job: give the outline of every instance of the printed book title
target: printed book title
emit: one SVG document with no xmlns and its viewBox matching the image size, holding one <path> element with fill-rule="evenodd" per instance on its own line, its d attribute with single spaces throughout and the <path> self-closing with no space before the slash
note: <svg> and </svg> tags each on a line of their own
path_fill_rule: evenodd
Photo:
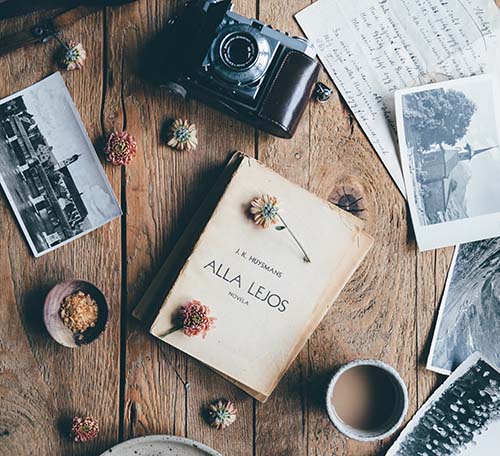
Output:
<svg viewBox="0 0 500 456">
<path fill-rule="evenodd" d="M 219 263 L 215 260 L 212 260 L 204 265 L 203 269 L 210 271 L 215 276 L 240 290 L 245 290 L 246 295 L 263 302 L 272 308 L 276 309 L 280 312 L 285 312 L 289 304 L 288 300 L 283 298 L 277 293 L 254 281 L 245 281 L 239 273 L 232 272 L 230 267 L 225 266 L 223 263 Z M 230 291 L 229 296 L 245 305 L 249 305 L 248 299 L 234 292 Z M 263 267 L 278 278 L 282 277 L 282 272 L 273 268 Z M 241 254 L 239 250 L 235 253 Z"/>
</svg>

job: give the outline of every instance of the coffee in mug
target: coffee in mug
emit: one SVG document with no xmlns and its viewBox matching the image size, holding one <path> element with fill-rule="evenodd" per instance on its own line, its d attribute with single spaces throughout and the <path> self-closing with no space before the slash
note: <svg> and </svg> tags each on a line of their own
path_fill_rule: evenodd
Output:
<svg viewBox="0 0 500 456">
<path fill-rule="evenodd" d="M 398 373 L 391 366 L 376 360 L 362 360 L 352 362 L 340 368 L 338 372 L 334 375 L 329 385 L 326 399 L 328 415 L 335 426 L 343 433 L 349 437 L 358 440 L 366 441 L 382 439 L 393 433 L 400 425 L 408 409 L 408 398 L 406 386 Z"/>
</svg>

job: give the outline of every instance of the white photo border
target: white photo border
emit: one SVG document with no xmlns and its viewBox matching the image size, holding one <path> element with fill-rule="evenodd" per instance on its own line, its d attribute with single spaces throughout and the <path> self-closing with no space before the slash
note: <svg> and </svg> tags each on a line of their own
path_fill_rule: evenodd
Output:
<svg viewBox="0 0 500 456">
<path fill-rule="evenodd" d="M 95 167 L 101 175 L 102 178 L 108 192 L 112 198 L 114 203 L 119 210 L 118 214 L 80 233 L 54 246 L 44 250 L 38 251 L 32 239 L 7 185 L 3 177 L 0 172 L 0 183 L 20 227 L 34 257 L 38 258 L 63 246 L 103 226 L 113 220 L 122 216 L 123 212 L 109 181 L 86 130 L 80 115 L 75 106 L 72 98 L 62 77 L 60 72 L 56 72 L 32 85 L 0 100 L 0 105 L 13 99 L 22 96 L 27 92 L 39 88 L 48 82 L 53 80 L 60 84 L 60 88 L 67 100 L 87 145 L 89 154 L 95 162 Z"/>
<path fill-rule="evenodd" d="M 415 190 L 409 166 L 404 125 L 402 103 L 402 97 L 408 94 L 442 88 L 454 88 L 467 82 L 489 84 L 492 90 L 493 98 L 492 103 L 493 113 L 497 129 L 496 133 L 500 143 L 500 129 L 498 108 L 499 92 L 497 78 L 490 74 L 476 76 L 437 83 L 395 91 L 395 107 L 399 144 L 400 155 L 406 188 L 407 198 L 416 239 L 420 251 L 424 251 L 476 241 L 500 236 L 500 212 L 429 225 L 421 225 L 418 215 L 418 209 L 415 202 Z"/>
</svg>

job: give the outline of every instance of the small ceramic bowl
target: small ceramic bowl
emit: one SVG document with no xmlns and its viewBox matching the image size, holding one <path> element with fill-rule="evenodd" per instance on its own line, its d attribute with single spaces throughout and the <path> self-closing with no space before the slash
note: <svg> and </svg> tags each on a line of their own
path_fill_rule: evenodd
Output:
<svg viewBox="0 0 500 456">
<path fill-rule="evenodd" d="M 99 337 L 105 329 L 108 321 L 109 308 L 106 300 L 102 292 L 94 285 L 87 281 L 76 279 L 66 281 L 56 284 L 50 291 L 45 299 L 44 308 L 44 320 L 46 328 L 53 339 L 61 345 L 72 348 L 91 343 Z M 96 301 L 98 308 L 98 319 L 96 325 L 80 333 L 74 333 L 64 325 L 59 313 L 64 298 L 78 291 L 81 291 L 89 295 Z"/>
<path fill-rule="evenodd" d="M 406 385 L 404 381 L 396 370 L 387 364 L 377 360 L 369 360 L 356 360 L 344 365 L 335 373 L 330 382 L 327 390 L 326 399 L 326 406 L 329 417 L 331 421 L 337 429 L 349 438 L 360 441 L 374 441 L 383 439 L 394 433 L 401 425 L 408 410 L 408 394 Z M 347 371 L 360 366 L 368 366 L 375 367 L 382 370 L 386 374 L 394 393 L 394 407 L 389 417 L 378 428 L 368 430 L 355 428 L 349 425 L 341 419 L 332 403 L 334 389 L 340 377 Z"/>
</svg>

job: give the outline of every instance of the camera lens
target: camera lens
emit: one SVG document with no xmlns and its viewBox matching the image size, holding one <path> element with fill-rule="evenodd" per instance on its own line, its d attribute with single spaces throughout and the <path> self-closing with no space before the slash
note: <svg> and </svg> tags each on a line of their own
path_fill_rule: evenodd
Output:
<svg viewBox="0 0 500 456">
<path fill-rule="evenodd" d="M 212 43 L 209 52 L 209 57 L 211 64 L 210 68 L 213 72 L 213 75 L 232 86 L 240 86 L 254 83 L 264 76 L 271 61 L 272 55 L 270 43 L 262 33 L 254 27 L 249 25 L 237 24 L 232 24 L 222 28 L 217 36 Z"/>
<path fill-rule="evenodd" d="M 258 48 L 256 43 L 252 36 L 245 34 L 239 34 L 235 33 L 227 36 L 221 44 L 220 52 L 222 60 L 227 66 L 233 69 L 242 71 L 247 69 L 255 63 L 258 55 Z"/>
</svg>

